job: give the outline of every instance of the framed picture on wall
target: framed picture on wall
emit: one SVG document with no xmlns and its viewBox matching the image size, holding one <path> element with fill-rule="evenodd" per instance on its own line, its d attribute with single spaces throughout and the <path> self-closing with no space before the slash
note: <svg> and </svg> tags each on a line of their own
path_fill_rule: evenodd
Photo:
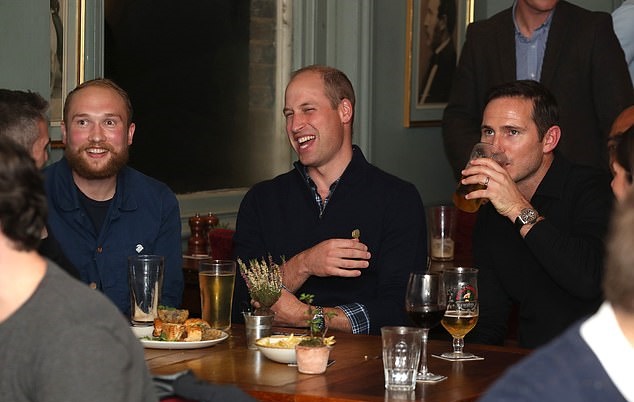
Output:
<svg viewBox="0 0 634 402">
<path fill-rule="evenodd" d="M 83 35 L 85 23 L 85 0 L 50 0 L 50 59 L 51 63 L 50 76 L 50 122 L 52 126 L 59 126 L 62 120 L 63 106 L 67 92 L 75 88 L 82 80 L 83 74 Z M 53 146 L 60 144 L 55 140 Z"/>
<path fill-rule="evenodd" d="M 440 125 L 444 108 L 448 100 L 453 76 L 465 36 L 467 25 L 473 21 L 473 0 L 407 0 L 405 81 L 404 102 L 404 127 L 436 126 Z"/>
</svg>

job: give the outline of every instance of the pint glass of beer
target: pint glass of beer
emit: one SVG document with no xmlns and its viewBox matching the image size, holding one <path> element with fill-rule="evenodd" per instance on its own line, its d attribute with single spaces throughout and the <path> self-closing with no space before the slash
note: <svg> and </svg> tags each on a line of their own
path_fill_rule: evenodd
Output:
<svg viewBox="0 0 634 402">
<path fill-rule="evenodd" d="M 228 331 L 231 326 L 231 319 L 232 303 L 234 288 L 234 282 L 236 271 L 236 262 L 231 260 L 212 260 L 201 262 L 199 270 L 199 278 L 201 302 L 202 319 L 208 322 L 212 328 Z"/>
<path fill-rule="evenodd" d="M 473 191 L 484 189 L 486 189 L 485 185 L 479 183 L 466 185 L 459 183 L 453 195 L 453 201 L 456 207 L 463 211 L 471 213 L 476 212 L 485 201 L 483 198 L 473 199 L 466 199 L 465 195 Z M 505 165 L 507 161 L 506 157 L 501 150 L 492 144 L 488 143 L 478 142 L 474 146 L 471 152 L 468 164 L 473 160 L 479 158 L 491 158 L 501 165 Z"/>
</svg>

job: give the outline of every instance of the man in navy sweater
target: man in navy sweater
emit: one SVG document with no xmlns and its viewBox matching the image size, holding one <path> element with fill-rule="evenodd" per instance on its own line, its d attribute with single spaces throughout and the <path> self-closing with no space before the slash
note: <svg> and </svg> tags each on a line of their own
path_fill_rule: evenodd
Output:
<svg viewBox="0 0 634 402">
<path fill-rule="evenodd" d="M 379 169 L 367 162 L 360 149 L 352 144 L 355 95 L 350 80 L 340 71 L 326 66 L 308 66 L 294 73 L 286 89 L 284 112 L 289 142 L 299 157 L 294 169 L 273 179 L 256 184 L 245 196 L 239 211 L 234 239 L 236 256 L 245 261 L 271 256 L 277 263 L 282 263 L 284 289 L 281 297 L 273 307 L 276 325 L 305 327 L 308 319 L 307 306 L 297 298 L 303 293 L 314 294 L 318 315 L 337 314 L 325 323 L 332 329 L 355 333 L 380 333 L 380 326 L 405 324 L 404 298 L 409 272 L 425 270 L 427 248 L 424 209 L 420 196 L 414 186 Z M 238 276 L 234 301 L 234 320 L 241 321 L 240 312 L 250 300 L 244 281 Z"/>
</svg>

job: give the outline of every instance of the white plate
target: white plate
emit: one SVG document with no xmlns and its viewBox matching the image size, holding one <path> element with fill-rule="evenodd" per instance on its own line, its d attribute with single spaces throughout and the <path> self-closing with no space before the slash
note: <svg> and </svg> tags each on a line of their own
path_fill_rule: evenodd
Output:
<svg viewBox="0 0 634 402">
<path fill-rule="evenodd" d="M 138 338 L 145 348 L 160 349 L 193 349 L 210 347 L 228 338 L 228 334 L 223 331 L 221 337 L 216 339 L 210 340 L 190 342 L 162 341 L 143 339 L 144 337 L 152 336 L 153 326 L 138 327 L 132 326 L 131 328 L 136 337 Z"/>
</svg>

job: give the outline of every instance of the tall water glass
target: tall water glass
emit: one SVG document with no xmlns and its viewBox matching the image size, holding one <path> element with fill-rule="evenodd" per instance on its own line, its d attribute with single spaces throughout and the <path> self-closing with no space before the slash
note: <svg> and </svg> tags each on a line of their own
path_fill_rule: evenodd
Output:
<svg viewBox="0 0 634 402">
<path fill-rule="evenodd" d="M 135 255 L 128 257 L 128 276 L 131 306 L 131 321 L 133 325 L 152 325 L 154 320 L 158 315 L 158 307 L 160 302 L 164 270 L 164 257 L 157 255 Z"/>
</svg>

